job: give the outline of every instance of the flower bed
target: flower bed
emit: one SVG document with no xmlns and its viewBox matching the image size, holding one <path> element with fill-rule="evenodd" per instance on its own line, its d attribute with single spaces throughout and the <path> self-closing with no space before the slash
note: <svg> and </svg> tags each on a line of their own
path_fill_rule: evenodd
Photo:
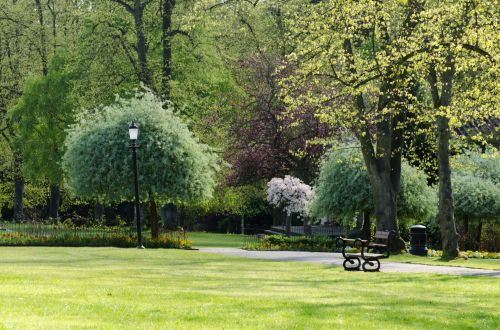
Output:
<svg viewBox="0 0 500 330">
<path fill-rule="evenodd" d="M 274 251 L 297 251 L 320 252 L 340 252 L 341 249 L 336 245 L 336 240 L 334 239 L 322 236 L 310 237 L 289 237 L 278 235 L 269 235 L 256 242 L 247 242 L 243 248 L 249 250 Z M 500 253 L 481 251 L 464 251 L 459 254 L 463 258 L 500 259 Z M 429 249 L 428 254 L 429 257 L 442 257 L 442 251 Z"/>
<path fill-rule="evenodd" d="M 483 251 L 475 251 L 467 250 L 469 251 L 464 251 L 460 252 L 460 257 L 467 259 L 469 258 L 488 259 L 500 259 L 500 253 Z M 435 257 L 441 257 L 442 255 L 442 251 L 438 250 L 433 250 L 429 249 L 428 252 L 428 256 Z"/>
<path fill-rule="evenodd" d="M 337 247 L 335 239 L 323 236 L 307 237 L 289 237 L 278 235 L 271 235 L 265 237 L 257 242 L 250 242 L 245 244 L 244 248 L 250 250 L 263 250 L 286 251 L 298 251 L 321 252 L 338 252 L 341 250 Z"/>
<path fill-rule="evenodd" d="M 45 236 L 19 232 L 4 232 L 0 234 L 0 246 L 64 246 L 79 247 L 83 246 L 100 247 L 119 247 L 123 248 L 136 247 L 137 239 L 134 235 L 128 235 L 121 233 L 115 233 L 108 235 L 97 234 L 95 235 L 80 235 L 72 233 L 68 233 L 54 234 Z M 175 248 L 184 249 L 191 248 L 192 244 L 184 235 L 175 233 L 168 233 L 160 236 L 156 241 L 149 238 L 143 238 L 143 245 L 148 248 Z"/>
</svg>

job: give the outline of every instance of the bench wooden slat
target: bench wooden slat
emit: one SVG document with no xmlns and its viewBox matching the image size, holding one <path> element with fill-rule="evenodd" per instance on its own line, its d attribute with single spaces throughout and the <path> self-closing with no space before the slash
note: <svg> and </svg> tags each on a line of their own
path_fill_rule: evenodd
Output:
<svg viewBox="0 0 500 330">
<path fill-rule="evenodd" d="M 364 271 L 378 271 L 380 268 L 380 258 L 389 258 L 389 252 L 388 248 L 391 240 L 391 235 L 394 232 L 384 231 L 376 231 L 375 236 L 375 242 L 371 242 L 367 240 L 363 240 L 359 238 L 355 239 L 349 239 L 341 237 L 336 240 L 338 245 L 342 244 L 342 254 L 345 259 L 343 265 L 345 270 L 350 271 L 360 270 L 361 265 Z M 355 253 L 346 253 L 347 246 L 358 247 L 361 245 L 361 252 Z M 371 253 L 367 252 L 371 250 Z M 364 260 L 362 264 L 360 262 Z"/>
<path fill-rule="evenodd" d="M 383 254 L 368 253 L 364 253 L 364 257 L 367 258 L 380 258 L 384 256 Z M 362 257 L 361 253 L 346 253 L 346 256 L 351 257 Z"/>
<path fill-rule="evenodd" d="M 369 243 L 368 246 L 371 247 L 387 247 L 387 244 L 371 243 Z"/>
<path fill-rule="evenodd" d="M 376 231 L 375 235 L 375 239 L 383 239 L 387 240 L 389 238 L 390 234 L 390 232 L 388 231 Z"/>
</svg>

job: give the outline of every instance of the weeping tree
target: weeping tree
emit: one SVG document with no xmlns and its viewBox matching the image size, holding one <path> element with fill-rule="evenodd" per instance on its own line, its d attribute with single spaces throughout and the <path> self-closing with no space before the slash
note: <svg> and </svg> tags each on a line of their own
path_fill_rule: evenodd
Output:
<svg viewBox="0 0 500 330">
<path fill-rule="evenodd" d="M 175 113 L 150 91 L 138 91 L 130 98 L 117 98 L 114 104 L 91 111 L 84 111 L 77 121 L 68 131 L 68 136 L 65 143 L 66 151 L 63 157 L 63 165 L 68 189 L 79 197 L 96 200 L 104 203 L 132 200 L 133 194 L 133 174 L 131 154 L 128 137 L 128 127 L 131 121 L 135 121 L 140 127 L 138 142 L 139 146 L 138 153 L 139 181 L 141 200 L 148 203 L 150 224 L 153 238 L 157 238 L 160 230 L 157 202 L 173 203 L 198 201 L 211 197 L 215 182 L 215 175 L 218 168 L 217 158 L 209 147 L 201 143 L 195 138 L 186 125 Z"/>
<path fill-rule="evenodd" d="M 484 225 L 498 225 L 500 222 L 500 163 L 499 156 L 489 152 L 482 154 L 474 152 L 468 152 L 454 159 L 453 166 L 456 173 L 452 178 L 453 190 L 453 196 L 455 207 L 455 215 L 461 236 L 462 245 L 461 248 L 466 249 L 480 249 L 481 243 L 481 236 Z"/>
<path fill-rule="evenodd" d="M 364 218 L 362 233 L 364 237 L 369 238 L 371 229 L 371 215 L 375 213 L 369 176 L 364 163 L 361 151 L 355 147 L 348 147 L 335 150 L 329 153 L 322 163 L 319 176 L 314 187 L 314 196 L 309 207 L 312 216 L 319 218 L 336 216 L 346 225 L 350 224 L 355 215 L 362 214 Z M 402 171 L 401 188 L 398 198 L 398 209 L 399 221 L 414 222 L 425 220 L 435 212 L 436 194 L 434 190 L 428 186 L 425 174 L 403 162 Z"/>
</svg>

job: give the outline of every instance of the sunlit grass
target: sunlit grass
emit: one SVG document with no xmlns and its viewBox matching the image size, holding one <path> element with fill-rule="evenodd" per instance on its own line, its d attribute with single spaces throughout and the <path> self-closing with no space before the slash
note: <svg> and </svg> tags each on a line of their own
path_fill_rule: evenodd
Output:
<svg viewBox="0 0 500 330">
<path fill-rule="evenodd" d="M 443 260 L 439 257 L 427 257 L 417 256 L 406 254 L 402 254 L 400 255 L 394 255 L 390 256 L 389 261 L 393 261 L 418 264 L 437 265 L 451 266 L 464 267 L 477 268 L 495 270 L 500 270 L 500 259 L 490 259 L 468 258 L 470 259 L 459 258 L 449 261 Z"/>
<path fill-rule="evenodd" d="M 424 274 L 352 273 L 336 267 L 302 263 L 275 262 L 228 257 L 191 251 L 152 249 L 147 250 L 103 248 L 4 248 L 0 249 L 0 329 L 66 329 L 70 328 L 105 329 L 349 329 L 357 328 L 376 329 L 473 329 L 497 329 L 500 325 L 498 302 L 500 298 L 498 278 L 464 277 Z"/>
<path fill-rule="evenodd" d="M 243 236 L 240 234 L 224 234 L 218 233 L 196 232 L 189 232 L 187 235 L 188 239 L 192 241 L 194 247 L 232 247 L 239 248 L 243 246 L 245 242 L 245 237 L 249 236 Z"/>
</svg>

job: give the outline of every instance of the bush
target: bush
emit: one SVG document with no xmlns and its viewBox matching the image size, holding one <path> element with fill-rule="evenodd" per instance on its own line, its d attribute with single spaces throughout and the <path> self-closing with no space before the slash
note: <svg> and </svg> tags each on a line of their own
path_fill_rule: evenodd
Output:
<svg viewBox="0 0 500 330">
<path fill-rule="evenodd" d="M 33 235 L 29 233 L 11 232 L 0 233 L 0 246 L 54 246 L 77 247 L 114 247 L 127 248 L 136 247 L 137 239 L 135 235 L 128 235 L 121 233 L 116 233 L 109 235 L 102 234 L 88 235 L 80 235 L 76 233 L 63 233 L 45 236 L 39 235 Z M 185 235 L 174 234 L 170 234 L 160 235 L 158 239 L 143 238 L 143 244 L 148 248 L 169 248 L 186 249 L 191 248 L 192 242 L 186 239 Z"/>
<path fill-rule="evenodd" d="M 201 143 L 189 130 L 187 126 L 171 107 L 164 109 L 162 101 L 150 91 L 143 92 L 137 91 L 133 98 L 118 98 L 114 104 L 104 107 L 80 113 L 76 123 L 69 128 L 65 146 L 66 150 L 62 162 L 68 189 L 76 196 L 91 200 L 98 200 L 102 202 L 119 202 L 132 199 L 133 191 L 131 181 L 133 177 L 131 154 L 129 143 L 128 128 L 132 121 L 136 121 L 140 128 L 138 143 L 140 147 L 137 152 L 141 201 L 148 201 L 189 202 L 211 198 L 215 183 L 219 160 L 211 148 Z"/>
<path fill-rule="evenodd" d="M 460 257 L 467 259 L 467 258 L 488 259 L 500 259 L 500 253 L 491 252 L 483 251 L 476 251 L 466 250 L 468 251 L 460 252 Z M 442 255 L 442 251 L 440 250 L 433 250 L 429 249 L 428 252 L 428 256 L 433 257 L 441 257 Z"/>
<path fill-rule="evenodd" d="M 331 238 L 322 236 L 310 237 L 289 237 L 278 235 L 270 235 L 255 243 L 247 243 L 243 248 L 250 250 L 267 250 L 298 251 L 321 252 L 339 252 L 340 250 L 336 243 L 336 240 Z"/>
<path fill-rule="evenodd" d="M 318 219 L 333 216 L 345 220 L 344 224 L 349 225 L 355 214 L 367 212 L 372 213 L 374 209 L 370 181 L 361 153 L 358 148 L 343 148 L 331 152 L 327 154 L 321 166 L 320 173 L 314 187 L 314 196 L 309 207 L 311 214 Z M 435 189 L 428 186 L 425 174 L 421 171 L 404 162 L 402 166 L 401 181 L 401 189 L 398 201 L 398 217 L 404 224 L 421 222 L 436 214 L 437 195 Z"/>
</svg>

